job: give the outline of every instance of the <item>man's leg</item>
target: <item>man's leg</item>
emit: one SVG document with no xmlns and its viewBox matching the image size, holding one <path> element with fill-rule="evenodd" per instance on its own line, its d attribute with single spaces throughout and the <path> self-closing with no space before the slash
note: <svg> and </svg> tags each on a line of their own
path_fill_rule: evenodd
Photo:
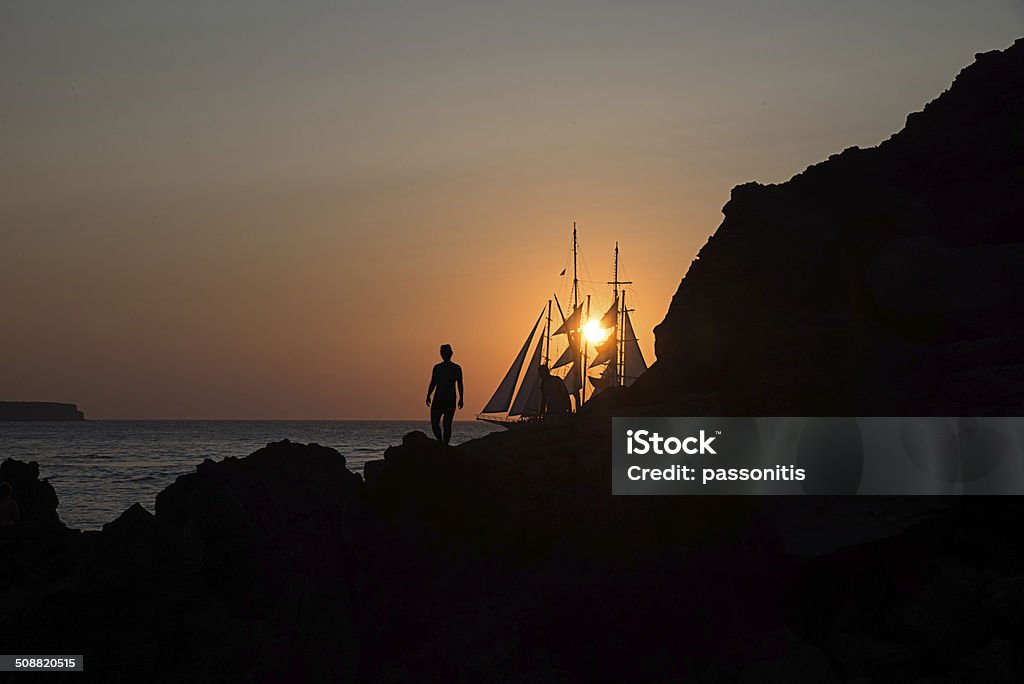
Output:
<svg viewBox="0 0 1024 684">
<path fill-rule="evenodd" d="M 430 418 L 432 430 L 436 440 L 442 443 L 442 433 L 441 426 L 442 408 L 436 400 L 435 400 L 431 406 L 430 413 Z"/>
<path fill-rule="evenodd" d="M 443 442 L 445 445 L 449 444 L 452 431 L 452 426 L 455 410 L 455 406 L 447 407 L 443 415 Z"/>
</svg>

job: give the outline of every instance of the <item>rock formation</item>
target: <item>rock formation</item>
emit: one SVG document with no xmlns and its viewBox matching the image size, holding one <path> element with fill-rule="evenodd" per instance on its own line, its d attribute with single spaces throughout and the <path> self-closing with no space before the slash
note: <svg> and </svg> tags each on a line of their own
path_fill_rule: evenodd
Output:
<svg viewBox="0 0 1024 684">
<path fill-rule="evenodd" d="M 48 402 L 18 402 L 0 401 L 0 421 L 78 421 L 85 420 L 84 413 L 78 409 L 75 404 Z"/>
<path fill-rule="evenodd" d="M 942 676 L 954 681 L 1018 681 L 1023 672 L 1015 655 L 1024 644 L 1024 538 L 1018 534 L 1024 513 L 1011 497 L 961 500 L 942 515 L 890 535 L 810 555 L 789 549 L 768 501 L 733 497 L 610 497 L 603 434 L 590 435 L 582 426 L 500 434 L 455 448 L 441 448 L 421 433 L 412 433 L 367 468 L 367 483 L 345 469 L 342 455 L 319 446 L 276 442 L 246 458 L 204 463 L 159 495 L 156 516 L 136 504 L 98 533 L 79 534 L 51 524 L 14 538 L 2 531 L 5 621 L 0 621 L 0 642 L 17 651 L 84 652 L 87 672 L 104 681 L 345 681 L 400 682 L 841 681 L 866 677 L 883 682 Z M 798 503 L 822 518 L 833 500 L 807 498 Z M 31 479 L 19 478 L 18 493 L 33 491 Z M 886 510 L 878 503 L 866 512 L 875 519 Z"/>
<path fill-rule="evenodd" d="M 745 184 L 735 188 L 724 210 L 725 219 L 691 265 L 656 333 L 658 363 L 638 384 L 636 401 L 677 401 L 684 394 L 714 395 L 714 411 L 761 415 L 1021 415 L 1024 404 L 1024 242 L 1024 38 L 1005 51 L 985 53 L 961 73 L 948 91 L 909 118 L 904 129 L 874 149 L 849 148 L 780 185 Z"/>
</svg>

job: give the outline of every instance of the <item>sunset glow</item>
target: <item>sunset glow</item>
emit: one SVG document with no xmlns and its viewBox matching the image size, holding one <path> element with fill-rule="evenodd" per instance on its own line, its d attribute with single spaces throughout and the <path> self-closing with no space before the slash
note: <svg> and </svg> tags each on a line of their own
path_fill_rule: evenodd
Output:
<svg viewBox="0 0 1024 684">
<path fill-rule="evenodd" d="M 592 319 L 587 322 L 583 328 L 583 334 L 587 341 L 595 345 L 600 344 L 606 340 L 611 335 L 611 329 L 602 328 L 598 319 Z"/>
<path fill-rule="evenodd" d="M 584 300 L 553 289 L 572 276 L 571 231 L 579 225 L 579 294 L 599 293 L 589 312 L 604 312 L 616 241 L 620 242 L 638 344 L 649 362 L 656 360 L 654 327 L 662 320 L 687 268 L 721 222 L 732 187 L 745 182 L 779 183 L 849 146 L 871 147 L 892 135 L 978 53 L 1012 44 L 1024 19 L 1019 1 L 860 3 L 775 2 L 710 3 L 521 3 L 318 3 L 134 3 L 117 0 L 103 13 L 80 3 L 5 3 L 0 25 L 3 153 L 0 159 L 0 289 L 9 293 L 0 329 L 3 399 L 76 401 L 91 418 L 322 419 L 422 419 L 424 386 L 445 342 L 466 372 L 467 405 L 478 409 L 502 379 L 543 303 L 557 293 L 566 316 Z M 597 322 L 582 333 L 590 344 L 608 337 Z"/>
</svg>

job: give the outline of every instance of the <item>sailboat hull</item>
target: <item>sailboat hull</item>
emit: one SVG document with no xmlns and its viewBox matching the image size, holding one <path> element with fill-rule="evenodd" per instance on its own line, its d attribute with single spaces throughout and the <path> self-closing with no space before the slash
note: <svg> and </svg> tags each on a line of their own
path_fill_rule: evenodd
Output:
<svg viewBox="0 0 1024 684">
<path fill-rule="evenodd" d="M 537 417 L 502 418 L 496 418 L 477 415 L 476 420 L 493 424 L 498 425 L 507 429 L 511 429 L 538 422 Z"/>
</svg>

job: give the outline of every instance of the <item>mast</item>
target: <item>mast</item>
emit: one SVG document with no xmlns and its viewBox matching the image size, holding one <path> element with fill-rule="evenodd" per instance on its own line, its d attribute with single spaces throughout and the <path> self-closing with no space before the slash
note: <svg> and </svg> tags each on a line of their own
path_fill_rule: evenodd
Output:
<svg viewBox="0 0 1024 684">
<path fill-rule="evenodd" d="M 585 337 L 582 333 L 578 333 L 578 343 L 582 360 L 580 368 L 581 378 L 581 405 L 585 403 L 586 399 L 586 389 L 588 373 L 587 366 L 587 353 L 586 351 L 587 341 Z M 590 311 L 590 296 L 588 293 L 586 304 L 586 311 L 584 319 L 589 321 Z"/>
<path fill-rule="evenodd" d="M 619 344 L 617 349 L 618 363 L 617 383 L 620 387 L 624 385 L 625 363 L 625 346 L 626 342 L 625 335 L 625 327 L 626 309 L 625 296 L 626 292 L 624 288 L 621 292 L 620 307 L 621 311 L 620 318 L 620 322 L 617 326 L 619 333 Z"/>
<path fill-rule="evenodd" d="M 546 345 L 544 355 L 544 364 L 545 366 L 549 365 L 550 361 L 551 328 L 552 301 L 549 298 L 547 305 L 547 316 L 546 331 L 545 335 L 546 339 Z"/>
<path fill-rule="evenodd" d="M 623 379 L 620 371 L 624 365 L 624 358 L 623 354 L 624 344 L 625 299 L 625 289 L 621 290 L 623 299 L 619 300 L 619 285 L 631 285 L 632 281 L 618 281 L 619 249 L 617 240 L 615 244 L 614 261 L 613 280 L 607 283 L 613 287 L 613 301 L 618 300 L 620 309 L 618 319 L 621 315 L 621 320 L 617 322 L 615 334 L 616 352 L 615 365 L 616 373 L 615 384 L 620 387 L 623 383 Z"/>
<path fill-rule="evenodd" d="M 574 311 L 579 307 L 578 294 L 577 261 L 577 234 L 576 223 L 574 220 L 573 225 L 573 309 Z"/>
<path fill-rule="evenodd" d="M 555 302 L 560 314 L 560 316 L 564 323 L 566 321 L 566 317 L 558 299 L 557 294 L 554 294 L 554 298 Z"/>
<path fill-rule="evenodd" d="M 580 330 L 581 326 L 575 331 L 575 337 L 577 349 L 577 361 L 583 360 L 579 365 L 578 370 L 580 377 L 579 381 L 581 386 L 578 410 L 586 400 L 587 373 L 586 366 L 586 341 Z M 573 225 L 573 312 L 577 311 L 579 307 L 578 275 L 577 270 L 578 250 L 577 229 L 576 224 L 574 220 Z M 589 294 L 588 296 L 587 318 L 589 316 Z"/>
</svg>

